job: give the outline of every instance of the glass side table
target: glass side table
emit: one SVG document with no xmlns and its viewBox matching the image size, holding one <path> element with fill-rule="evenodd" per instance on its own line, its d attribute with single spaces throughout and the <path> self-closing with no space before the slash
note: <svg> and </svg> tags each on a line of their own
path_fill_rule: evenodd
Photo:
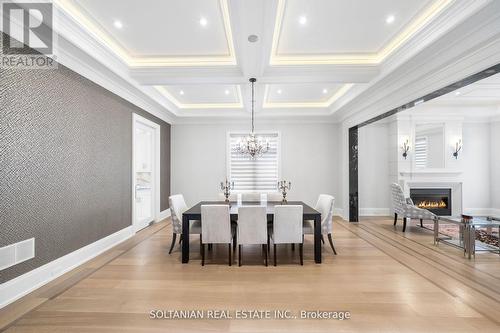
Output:
<svg viewBox="0 0 500 333">
<path fill-rule="evenodd" d="M 461 217 L 439 217 L 434 222 L 434 244 L 442 243 L 463 249 L 464 253 L 470 260 L 472 256 L 475 256 L 476 251 L 484 251 L 498 253 L 500 256 L 500 248 L 481 242 L 476 240 L 476 228 L 486 228 L 490 230 L 497 228 L 500 235 L 500 219 L 491 217 L 473 217 L 464 215 Z M 439 228 L 441 223 L 446 224 L 453 224 L 458 225 L 459 229 L 458 237 L 454 238 L 451 236 L 444 235 L 439 233 Z"/>
</svg>

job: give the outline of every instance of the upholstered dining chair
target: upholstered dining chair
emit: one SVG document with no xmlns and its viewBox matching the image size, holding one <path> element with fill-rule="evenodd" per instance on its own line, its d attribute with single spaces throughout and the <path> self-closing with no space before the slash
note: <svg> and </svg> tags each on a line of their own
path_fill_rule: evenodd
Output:
<svg viewBox="0 0 500 333">
<path fill-rule="evenodd" d="M 228 244 L 228 252 L 229 266 L 232 266 L 232 258 L 231 254 L 232 250 L 231 242 L 234 240 L 235 230 L 232 228 L 230 218 L 230 210 L 229 205 L 221 205 L 201 205 L 201 218 L 202 222 L 201 227 L 201 250 L 202 260 L 201 265 L 204 266 L 205 258 L 205 244 Z"/>
<path fill-rule="evenodd" d="M 274 208 L 274 215 L 272 233 L 271 237 L 273 241 L 274 255 L 274 266 L 278 265 L 277 264 L 276 244 L 299 244 L 300 258 L 300 264 L 303 265 L 303 205 L 276 205 Z"/>
<path fill-rule="evenodd" d="M 268 233 L 267 220 L 266 207 L 262 206 L 243 206 L 238 208 L 237 240 L 238 244 L 238 257 L 239 267 L 242 263 L 242 245 L 261 245 L 265 255 L 265 267 L 268 263 L 267 248 Z"/>
<path fill-rule="evenodd" d="M 321 213 L 322 220 L 321 223 L 321 237 L 323 244 L 324 242 L 323 235 L 327 235 L 329 242 L 334 254 L 337 255 L 337 253 L 333 243 L 332 236 L 332 221 L 334 204 L 335 200 L 333 196 L 325 194 L 320 194 L 317 202 L 314 208 Z M 304 234 L 314 234 L 314 221 L 304 221 L 303 227 L 304 231 Z"/>
<path fill-rule="evenodd" d="M 169 203 L 171 215 L 173 233 L 172 242 L 170 247 L 169 254 L 171 254 L 175 244 L 177 234 L 180 234 L 180 239 L 179 243 L 183 242 L 182 235 L 182 215 L 188 208 L 185 202 L 184 198 L 182 194 L 177 194 L 169 197 Z M 199 220 L 190 221 L 190 234 L 201 234 L 201 224 Z"/>
<path fill-rule="evenodd" d="M 409 198 L 405 198 L 403 190 L 398 183 L 391 184 L 391 189 L 394 212 L 394 226 L 396 226 L 397 220 L 399 215 L 403 217 L 403 233 L 406 229 L 407 219 L 420 219 L 420 224 L 423 228 L 423 220 L 434 220 L 438 217 L 435 214 L 425 209 L 420 208 L 414 205 L 412 200 Z"/>
</svg>

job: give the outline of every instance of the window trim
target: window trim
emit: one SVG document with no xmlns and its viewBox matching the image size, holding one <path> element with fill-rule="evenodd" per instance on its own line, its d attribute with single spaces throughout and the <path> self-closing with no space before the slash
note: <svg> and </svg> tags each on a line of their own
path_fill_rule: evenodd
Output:
<svg viewBox="0 0 500 333">
<path fill-rule="evenodd" d="M 277 152 L 278 174 L 278 181 L 281 180 L 282 172 L 282 161 L 281 138 L 281 132 L 276 130 L 270 130 L 268 131 L 256 131 L 255 134 L 258 135 L 276 135 L 277 139 Z M 238 131 L 227 131 L 226 136 L 226 166 L 225 174 L 228 181 L 231 181 L 230 176 L 231 153 L 230 149 L 230 145 L 231 135 L 247 135 L 250 133 L 247 131 Z M 264 191 L 260 190 L 241 190 L 239 191 L 233 190 L 232 193 L 279 193 L 279 189 L 277 188 L 274 190 L 270 190 Z"/>
</svg>

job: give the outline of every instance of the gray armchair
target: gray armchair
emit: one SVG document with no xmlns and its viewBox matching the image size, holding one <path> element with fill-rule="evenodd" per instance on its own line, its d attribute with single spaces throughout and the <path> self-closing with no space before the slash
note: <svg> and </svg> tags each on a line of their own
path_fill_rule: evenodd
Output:
<svg viewBox="0 0 500 333">
<path fill-rule="evenodd" d="M 434 220 L 438 217 L 431 212 L 425 209 L 420 208 L 414 205 L 412 200 L 409 198 L 405 198 L 404 193 L 400 185 L 396 183 L 391 184 L 391 189 L 394 211 L 394 226 L 396 226 L 398 214 L 403 217 L 403 232 L 405 232 L 406 228 L 407 219 L 420 219 L 421 226 L 423 226 L 423 220 Z"/>
</svg>

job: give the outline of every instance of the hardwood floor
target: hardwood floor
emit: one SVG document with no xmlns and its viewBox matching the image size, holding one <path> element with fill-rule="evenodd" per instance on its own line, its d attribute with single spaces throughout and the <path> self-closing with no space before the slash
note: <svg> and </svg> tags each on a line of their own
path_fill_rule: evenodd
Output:
<svg viewBox="0 0 500 333">
<path fill-rule="evenodd" d="M 500 256 L 492 254 L 479 254 L 475 260 L 464 259 L 459 250 L 443 245 L 437 247 L 432 244 L 432 233 L 412 224 L 403 235 L 400 224 L 395 231 L 390 218 L 371 218 L 354 225 L 338 220 L 334 226 L 334 240 L 338 255 L 334 256 L 328 244 L 323 245 L 323 265 L 314 264 L 312 237 L 307 237 L 304 249 L 304 266 L 299 266 L 299 251 L 285 246 L 278 247 L 278 267 L 264 267 L 259 247 L 244 247 L 243 267 L 227 266 L 226 246 L 216 247 L 207 254 L 205 266 L 201 268 L 197 236 L 191 238 L 191 262 L 185 266 L 180 263 L 180 250 L 177 244 L 172 255 L 168 255 L 172 231 L 168 222 L 159 223 L 140 232 L 134 237 L 0 311 L 0 327 L 7 332 L 248 332 L 330 332 L 334 331 L 355 332 L 391 331 L 396 332 L 498 332 L 500 328 Z M 302 310 L 350 311 L 352 318 L 348 320 L 275 319 L 255 320 L 155 320 L 149 319 L 149 311 L 154 309 L 167 310 L 234 310 L 239 309 L 290 310 L 297 314 Z"/>
</svg>

